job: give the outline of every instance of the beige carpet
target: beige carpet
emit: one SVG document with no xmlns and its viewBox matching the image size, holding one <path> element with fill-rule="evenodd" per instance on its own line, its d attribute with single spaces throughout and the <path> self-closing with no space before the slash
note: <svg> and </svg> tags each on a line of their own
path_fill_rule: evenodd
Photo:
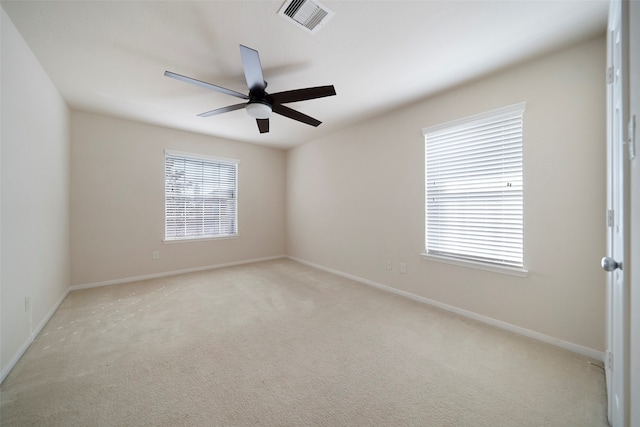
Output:
<svg viewBox="0 0 640 427">
<path fill-rule="evenodd" d="M 284 259 L 139 282 L 72 292 L 3 383 L 1 390 L 1 426 L 14 426 L 426 426 L 606 426 L 606 395 L 603 371 L 579 355 L 505 332 Z"/>
</svg>

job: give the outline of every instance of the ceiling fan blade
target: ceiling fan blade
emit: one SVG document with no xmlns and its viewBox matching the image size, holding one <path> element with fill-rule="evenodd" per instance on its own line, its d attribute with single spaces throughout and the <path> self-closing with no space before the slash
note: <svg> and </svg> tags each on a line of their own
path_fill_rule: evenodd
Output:
<svg viewBox="0 0 640 427">
<path fill-rule="evenodd" d="M 269 119 L 256 119 L 256 120 L 260 133 L 268 133 L 269 131 Z"/>
<path fill-rule="evenodd" d="M 273 99 L 274 103 L 280 104 L 313 99 L 336 95 L 335 89 L 333 85 L 314 87 L 280 92 L 270 95 Z"/>
<path fill-rule="evenodd" d="M 244 108 L 248 104 L 244 103 L 240 103 L 242 104 L 237 104 L 225 107 L 220 108 L 206 112 L 198 114 L 197 116 L 202 117 L 207 117 L 220 114 L 227 112 L 233 111 Z"/>
<path fill-rule="evenodd" d="M 243 99 L 249 99 L 249 96 L 235 91 L 218 86 L 182 75 L 168 71 L 165 71 L 164 75 L 168 77 L 188 83 L 196 85 L 204 88 L 216 91 L 233 96 Z"/>
<path fill-rule="evenodd" d="M 323 122 L 299 112 L 283 105 L 276 104 L 272 106 L 272 111 L 276 113 L 284 116 L 307 124 L 316 127 Z"/>
<path fill-rule="evenodd" d="M 255 50 L 240 44 L 240 49 L 244 72 L 247 84 L 250 90 L 264 90 L 266 87 L 266 83 L 264 79 L 262 69 L 258 52 Z"/>
</svg>

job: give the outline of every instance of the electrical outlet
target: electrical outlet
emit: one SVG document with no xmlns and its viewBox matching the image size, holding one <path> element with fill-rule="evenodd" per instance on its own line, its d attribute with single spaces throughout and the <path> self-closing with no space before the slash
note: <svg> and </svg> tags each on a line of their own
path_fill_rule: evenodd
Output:
<svg viewBox="0 0 640 427">
<path fill-rule="evenodd" d="M 400 273 L 406 274 L 407 272 L 407 264 L 405 263 L 401 263 L 399 264 L 400 268 Z"/>
<path fill-rule="evenodd" d="M 386 262 L 386 266 L 387 270 L 392 270 L 392 262 L 391 260 L 387 260 Z"/>
<path fill-rule="evenodd" d="M 26 296 L 25 299 L 25 312 L 27 313 L 31 311 L 31 301 L 30 296 Z"/>
<path fill-rule="evenodd" d="M 160 252 L 158 251 L 153 251 L 152 254 L 152 259 L 155 260 L 159 260 L 160 258 Z"/>
</svg>

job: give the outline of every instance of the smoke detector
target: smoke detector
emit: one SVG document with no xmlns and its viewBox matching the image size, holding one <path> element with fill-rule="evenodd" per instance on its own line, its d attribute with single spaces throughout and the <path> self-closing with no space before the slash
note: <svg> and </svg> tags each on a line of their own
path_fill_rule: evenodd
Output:
<svg viewBox="0 0 640 427">
<path fill-rule="evenodd" d="M 317 33 L 335 13 L 317 1 L 313 0 L 286 0 L 278 13 L 282 17 L 302 28 L 312 34 Z"/>
</svg>

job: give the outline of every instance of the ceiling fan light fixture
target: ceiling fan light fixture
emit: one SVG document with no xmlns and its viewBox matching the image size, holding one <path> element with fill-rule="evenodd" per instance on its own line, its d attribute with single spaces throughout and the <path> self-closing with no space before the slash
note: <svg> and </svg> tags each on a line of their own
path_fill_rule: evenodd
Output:
<svg viewBox="0 0 640 427">
<path fill-rule="evenodd" d="M 267 104 L 259 102 L 254 102 L 246 105 L 246 110 L 249 115 L 257 119 L 268 119 L 272 111 L 271 106 Z"/>
</svg>

